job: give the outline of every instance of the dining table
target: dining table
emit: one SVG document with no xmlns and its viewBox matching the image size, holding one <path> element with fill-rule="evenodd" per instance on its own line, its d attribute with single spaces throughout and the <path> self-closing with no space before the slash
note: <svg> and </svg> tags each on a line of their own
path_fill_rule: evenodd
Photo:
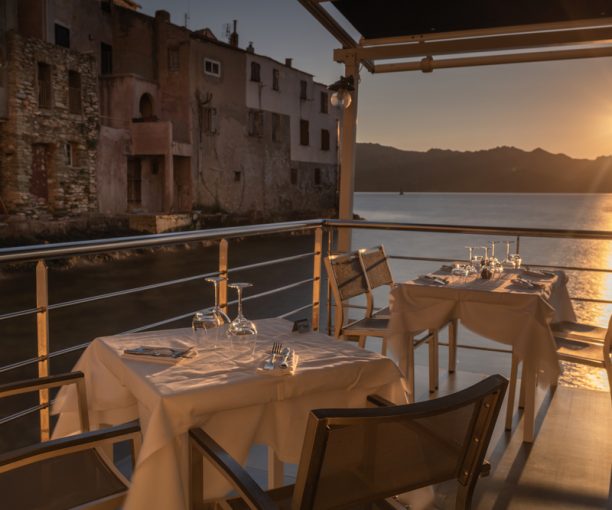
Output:
<svg viewBox="0 0 612 510">
<path fill-rule="evenodd" d="M 228 338 L 222 330 L 209 330 L 194 349 L 195 356 L 167 363 L 127 353 L 130 349 L 149 348 L 187 348 L 194 345 L 194 330 L 184 328 L 108 336 L 95 339 L 85 350 L 73 369 L 84 372 L 90 421 L 93 427 L 103 427 L 139 419 L 142 431 L 142 445 L 136 461 L 124 510 L 133 510 L 146 508 L 189 509 L 188 484 L 188 429 L 200 426 L 239 462 L 244 464 L 253 445 L 262 444 L 270 447 L 279 463 L 298 464 L 309 411 L 318 408 L 366 407 L 367 395 L 378 394 L 397 404 L 407 403 L 405 382 L 397 366 L 388 358 L 317 332 L 293 332 L 293 322 L 282 319 L 256 320 L 257 333 L 253 351 L 242 339 Z M 78 404 L 74 390 L 67 386 L 58 394 L 52 412 L 60 415 L 53 436 L 60 437 L 79 431 Z M 264 370 L 274 342 L 290 347 L 296 355 L 297 363 L 288 370 Z M 224 495 L 231 489 L 224 478 L 209 465 L 204 471 L 204 499 L 213 499 Z"/>
<path fill-rule="evenodd" d="M 531 443 L 534 439 L 535 399 L 537 384 L 556 386 L 560 370 L 551 323 L 576 320 L 567 287 L 568 278 L 563 271 L 541 271 L 522 268 L 506 270 L 483 279 L 480 274 L 464 275 L 454 274 L 449 266 L 396 285 L 390 290 L 390 320 L 387 341 L 389 350 L 397 357 L 400 368 L 407 378 L 410 394 L 414 393 L 414 351 L 412 339 L 415 332 L 425 330 L 438 330 L 451 320 L 458 319 L 464 327 L 485 338 L 511 346 L 513 359 L 523 364 L 524 409 L 523 440 Z"/>
</svg>

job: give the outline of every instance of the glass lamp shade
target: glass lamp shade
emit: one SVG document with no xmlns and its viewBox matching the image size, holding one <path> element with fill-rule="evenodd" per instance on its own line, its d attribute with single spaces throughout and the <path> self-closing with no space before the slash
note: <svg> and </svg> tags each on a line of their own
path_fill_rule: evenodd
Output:
<svg viewBox="0 0 612 510">
<path fill-rule="evenodd" d="M 332 105 L 345 109 L 349 107 L 352 101 L 352 98 L 350 92 L 344 89 L 339 89 L 331 95 L 330 101 Z"/>
</svg>

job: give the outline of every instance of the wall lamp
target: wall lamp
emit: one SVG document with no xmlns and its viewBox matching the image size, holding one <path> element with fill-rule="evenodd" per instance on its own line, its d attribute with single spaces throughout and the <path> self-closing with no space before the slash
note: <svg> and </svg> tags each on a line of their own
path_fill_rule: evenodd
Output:
<svg viewBox="0 0 612 510">
<path fill-rule="evenodd" d="M 355 90 L 354 85 L 354 79 L 352 75 L 348 76 L 341 76 L 339 80 L 328 86 L 328 90 L 333 91 L 330 101 L 333 106 L 337 106 L 344 109 L 348 108 L 352 102 L 352 97 L 351 92 Z"/>
</svg>

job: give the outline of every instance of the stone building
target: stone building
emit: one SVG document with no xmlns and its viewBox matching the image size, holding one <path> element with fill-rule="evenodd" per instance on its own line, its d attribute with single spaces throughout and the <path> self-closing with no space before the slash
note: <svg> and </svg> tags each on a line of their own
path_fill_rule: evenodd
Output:
<svg viewBox="0 0 612 510">
<path fill-rule="evenodd" d="M 4 4 L 5 26 L 2 51 L 4 58 L 2 73 L 3 88 L 0 129 L 0 195 L 3 212 L 43 220 L 57 217 L 82 215 L 97 211 L 95 172 L 99 122 L 96 61 L 91 55 L 71 50 L 64 45 L 50 43 L 38 38 L 22 36 L 12 28 L 17 24 L 16 11 Z"/>
<path fill-rule="evenodd" d="M 194 31 L 172 24 L 168 13 L 159 10 L 153 18 L 137 11 L 138 5 L 128 0 L 0 0 L 0 213 L 45 219 L 96 213 L 111 216 L 160 215 L 189 213 L 193 210 L 220 211 L 262 220 L 326 214 L 336 208 L 338 112 L 327 106 L 326 87 L 313 81 L 313 76 L 255 53 L 252 47 L 240 50 L 235 29 L 228 43 L 217 40 L 209 29 Z"/>
</svg>

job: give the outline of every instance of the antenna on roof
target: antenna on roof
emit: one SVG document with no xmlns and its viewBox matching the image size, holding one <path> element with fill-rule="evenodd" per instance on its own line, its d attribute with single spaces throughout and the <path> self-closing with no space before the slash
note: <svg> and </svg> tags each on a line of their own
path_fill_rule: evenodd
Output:
<svg viewBox="0 0 612 510">
<path fill-rule="evenodd" d="M 232 28 L 232 24 L 230 23 L 226 23 L 224 24 L 223 25 L 223 37 L 229 42 L 230 36 L 231 38 Z"/>
<path fill-rule="evenodd" d="M 185 12 L 184 17 L 184 24 L 185 28 L 188 28 L 190 17 L 189 13 L 187 12 Z"/>
</svg>

